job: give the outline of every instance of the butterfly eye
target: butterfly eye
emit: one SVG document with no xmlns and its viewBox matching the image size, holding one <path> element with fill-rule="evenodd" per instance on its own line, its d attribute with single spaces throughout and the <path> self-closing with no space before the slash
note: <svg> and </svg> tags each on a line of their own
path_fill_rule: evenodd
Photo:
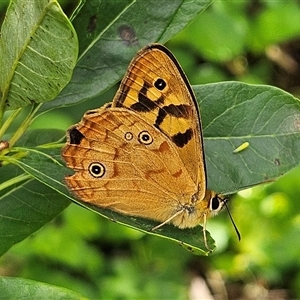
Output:
<svg viewBox="0 0 300 300">
<path fill-rule="evenodd" d="M 154 85 L 158 90 L 163 91 L 161 90 L 165 89 L 166 85 L 167 85 L 165 81 L 166 80 L 161 79 L 163 78 L 159 78 L 155 81 Z"/>
<path fill-rule="evenodd" d="M 210 210 L 214 212 L 218 212 L 223 206 L 223 202 L 221 198 L 216 195 L 216 196 L 211 199 L 210 204 Z"/>
<path fill-rule="evenodd" d="M 147 145 L 151 144 L 153 142 L 153 138 L 152 137 L 149 133 L 148 131 L 143 131 L 139 133 L 138 138 L 139 142 L 144 144 Z"/>
<path fill-rule="evenodd" d="M 91 175 L 96 178 L 100 178 L 104 176 L 105 174 L 105 168 L 103 164 L 96 162 L 98 163 L 91 163 L 88 169 Z"/>
</svg>

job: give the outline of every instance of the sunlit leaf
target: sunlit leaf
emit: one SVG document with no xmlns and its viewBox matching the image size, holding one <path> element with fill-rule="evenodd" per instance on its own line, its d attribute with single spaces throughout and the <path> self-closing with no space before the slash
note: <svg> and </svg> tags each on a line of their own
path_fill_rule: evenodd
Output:
<svg viewBox="0 0 300 300">
<path fill-rule="evenodd" d="M 125 72 L 127 66 L 130 61 L 136 52 L 146 44 L 156 42 L 164 42 L 169 39 L 179 31 L 199 13 L 203 11 L 212 1 L 206 0 L 200 2 L 187 0 L 160 1 L 154 0 L 147 1 L 141 0 L 112 1 L 108 0 L 104 1 L 94 0 L 92 1 L 86 1 L 75 14 L 73 23 L 78 35 L 80 43 L 80 51 L 79 60 L 70 83 L 54 101 L 43 106 L 43 110 L 59 106 L 72 104 L 89 99 L 103 92 L 117 82 Z"/>
<path fill-rule="evenodd" d="M 0 281 L 1 299 L 27 299 L 36 300 L 45 299 L 68 300 L 81 300 L 88 299 L 74 292 L 64 288 L 51 285 L 31 280 L 18 278 L 6 277 L 0 277 Z"/>
<path fill-rule="evenodd" d="M 1 101 L 5 101 L 9 109 L 13 109 L 27 105 L 31 103 L 42 103 L 52 100 L 61 91 L 71 78 L 72 72 L 77 59 L 78 46 L 77 35 L 68 19 L 61 9 L 57 1 L 53 0 L 28 1 L 26 0 L 13 0 L 10 4 L 1 31 L 1 41 L 0 45 L 1 57 L 0 64 L 1 68 L 0 79 L 0 85 L 2 93 L 2 97 Z"/>
<path fill-rule="evenodd" d="M 21 160 L 10 160 L 38 180 L 55 190 L 56 192 L 89 209 L 98 212 L 103 216 L 113 221 L 139 230 L 143 232 L 173 240 L 195 254 L 202 255 L 206 255 L 210 252 L 205 246 L 203 234 L 201 225 L 195 228 L 183 230 L 171 225 L 166 225 L 155 231 L 151 231 L 158 223 L 150 220 L 127 216 L 105 209 L 104 209 L 79 201 L 73 197 L 64 184 L 64 176 L 71 173 L 71 171 L 60 164 L 60 153 L 57 149 L 48 151 L 38 149 L 32 150 L 29 149 L 29 154 Z M 210 249 L 214 249 L 214 244 L 208 232 L 207 234 L 207 240 Z M 45 155 L 51 155 L 50 161 Z"/>
<path fill-rule="evenodd" d="M 250 85 L 234 82 L 211 84 L 200 86 L 195 86 L 195 91 L 200 103 L 203 126 L 208 182 L 208 187 L 216 191 L 230 194 L 250 186 L 276 179 L 299 164 L 300 158 L 299 150 L 300 144 L 300 105 L 298 100 L 289 94 L 273 87 L 265 86 Z M 67 197 L 72 198 L 63 183 L 63 176 L 72 172 L 62 166 L 59 149 L 46 150 L 35 148 L 37 149 L 28 149 L 28 155 L 22 159 L 13 162 L 18 165 L 25 171 Z M 82 205 L 98 212 L 110 219 L 152 234 L 160 235 L 184 244 L 188 248 L 195 252 L 206 251 L 204 246 L 200 226 L 190 230 L 181 230 L 172 226 L 165 226 L 154 232 L 150 231 L 157 223 L 151 221 L 120 215 L 116 213 L 76 201 Z M 249 147 L 240 152 L 234 153 L 234 149 L 245 142 L 249 142 Z"/>
<path fill-rule="evenodd" d="M 231 193 L 247 187 L 274 180 L 300 164 L 300 104 L 299 100 L 286 92 L 270 86 L 252 85 L 236 82 L 221 83 L 204 85 L 195 87 L 196 95 L 199 101 L 202 118 L 208 179 L 208 187 L 218 192 Z M 233 150 L 245 142 L 249 143 L 248 148 L 238 153 L 233 153 Z"/>
</svg>

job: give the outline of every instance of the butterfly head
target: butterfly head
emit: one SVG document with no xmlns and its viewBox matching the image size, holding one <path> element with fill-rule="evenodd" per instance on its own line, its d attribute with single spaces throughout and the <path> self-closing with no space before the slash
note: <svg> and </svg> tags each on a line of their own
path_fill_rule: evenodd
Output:
<svg viewBox="0 0 300 300">
<path fill-rule="evenodd" d="M 204 199 L 203 203 L 206 207 L 205 206 L 204 211 L 206 215 L 207 218 L 212 217 L 218 214 L 222 209 L 226 203 L 228 199 L 223 196 L 223 195 L 215 193 L 215 192 L 210 190 L 206 190 L 205 198 Z"/>
<path fill-rule="evenodd" d="M 241 239 L 241 236 L 237 227 L 233 219 L 229 209 L 227 205 L 228 198 L 225 198 L 225 197 L 221 195 L 211 191 L 206 191 L 210 193 L 209 209 L 210 213 L 209 216 L 213 216 L 217 214 L 223 207 L 225 207 L 228 213 L 230 219 L 232 223 L 237 235 L 239 240 Z"/>
<path fill-rule="evenodd" d="M 209 193 L 209 203 L 208 201 L 209 209 L 209 215 L 211 216 L 215 216 L 224 206 L 228 200 L 228 199 L 223 196 L 212 191 L 208 190 L 207 193 Z"/>
</svg>

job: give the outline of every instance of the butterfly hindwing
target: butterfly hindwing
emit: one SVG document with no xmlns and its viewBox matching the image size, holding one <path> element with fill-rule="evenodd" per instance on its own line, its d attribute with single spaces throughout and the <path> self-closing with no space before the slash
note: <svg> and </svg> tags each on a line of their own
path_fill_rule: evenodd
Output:
<svg viewBox="0 0 300 300">
<path fill-rule="evenodd" d="M 160 220 L 169 218 L 177 211 L 178 207 L 193 195 L 197 191 L 197 187 L 192 180 L 179 158 L 175 147 L 161 132 L 142 119 L 136 114 L 126 109 L 112 108 L 87 112 L 79 124 L 72 127 L 69 131 L 69 143 L 64 149 L 63 155 L 68 166 L 77 172 L 73 175 L 65 178 L 76 197 L 86 202 L 108 208 L 122 213 Z"/>
</svg>

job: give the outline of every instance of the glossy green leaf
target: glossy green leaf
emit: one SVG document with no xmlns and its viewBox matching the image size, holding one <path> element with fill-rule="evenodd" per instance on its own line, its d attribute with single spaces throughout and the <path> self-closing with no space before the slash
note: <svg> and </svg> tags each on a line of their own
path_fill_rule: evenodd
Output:
<svg viewBox="0 0 300 300">
<path fill-rule="evenodd" d="M 252 85 L 236 82 L 221 83 L 204 85 L 195 87 L 195 92 L 200 104 L 202 119 L 209 188 L 224 193 L 232 193 L 247 187 L 274 180 L 300 164 L 300 104 L 299 100 L 286 92 L 270 86 Z M 245 142 L 249 142 L 249 147 L 238 153 L 232 152 L 239 146 Z"/>
<path fill-rule="evenodd" d="M 69 200 L 44 184 L 35 180 L 21 169 L 13 164 L 1 166 L 0 170 L 1 174 L 0 193 L 0 255 L 6 252 L 10 247 L 24 239 L 42 227 L 43 225 L 51 220 L 70 204 Z M 44 148 L 49 143 L 59 140 L 57 139 L 62 136 L 62 131 L 54 130 L 43 131 L 37 130 L 31 133 L 27 133 L 19 142 L 19 146 L 25 144 L 35 146 L 39 143 L 44 144 Z M 13 151 L 11 154 L 15 154 Z"/>
<path fill-rule="evenodd" d="M 61 9 L 57 1 L 53 0 L 30 1 L 24 0 L 13 0 L 10 4 L 1 31 L 1 41 L 0 45 L 1 57 L 0 63 L 1 67 L 0 80 L 0 85 L 2 93 L 2 97 L 1 101 L 6 103 L 9 109 L 13 109 L 27 105 L 31 103 L 43 103 L 54 99 L 69 81 L 71 77 L 73 69 L 77 59 L 78 46 L 77 35 L 68 19 Z"/>
<path fill-rule="evenodd" d="M 155 231 L 150 230 L 157 225 L 157 223 L 147 220 L 126 216 L 107 210 L 83 203 L 73 198 L 64 184 L 64 176 L 73 172 L 65 167 L 61 163 L 60 150 L 56 147 L 53 148 L 43 145 L 34 149 L 18 147 L 19 151 L 27 152 L 26 156 L 19 160 L 12 157 L 7 158 L 7 160 L 17 165 L 26 172 L 41 182 L 38 186 L 34 180 L 36 186 L 42 188 L 44 183 L 45 192 L 40 192 L 47 200 L 48 187 L 52 187 L 54 195 L 51 197 L 59 200 L 56 201 L 62 201 L 61 206 L 57 209 L 64 209 L 68 198 L 89 209 L 96 211 L 105 217 L 116 222 L 139 230 L 151 234 L 167 238 L 178 242 L 181 246 L 186 248 L 195 254 L 207 255 L 210 251 L 205 247 L 203 238 L 202 227 L 200 226 L 192 229 L 182 230 L 171 225 L 166 225 Z M 22 206 L 22 211 L 28 216 L 28 220 L 34 220 L 33 224 L 40 227 L 50 220 L 45 217 L 45 213 L 48 209 L 49 203 L 45 201 L 41 202 L 38 197 L 34 197 L 36 192 L 30 188 L 28 192 L 21 190 L 24 199 L 28 197 L 35 202 L 29 206 L 29 210 Z M 24 143 L 34 145 L 39 141 L 41 142 L 45 139 L 49 141 L 49 135 L 55 137 L 60 136 L 61 131 L 55 130 L 51 131 L 47 130 L 34 130 L 18 144 Z M 41 223 L 36 224 L 36 216 L 31 211 L 31 207 L 35 205 L 42 206 L 45 212 L 40 216 Z M 207 232 L 207 239 L 210 250 L 215 248 L 213 241 Z M 17 241 L 9 239 L 4 244 L 9 247 Z M 11 207 L 8 212 L 5 212 L 4 217 L 10 214 L 15 214 Z M 24 239 L 29 232 L 25 232 L 25 235 L 20 237 L 20 240 Z M 4 231 L 7 230 L 5 222 L 2 227 Z M 28 226 L 34 231 L 37 229 L 33 226 Z M 22 197 L 18 195 L 19 200 L 22 201 Z M 11 197 L 6 197 L 8 202 Z M 64 195 L 67 198 L 61 199 Z M 56 191 L 58 196 L 54 196 Z M 2 203 L 6 206 L 6 201 Z M 4 247 L 4 252 L 8 249 Z M 21 223 L 24 221 L 21 218 Z M 12 244 L 9 244 L 10 240 Z"/>
<path fill-rule="evenodd" d="M 20 160 L 15 160 L 11 159 L 11 161 L 38 180 L 55 190 L 60 194 L 65 196 L 75 202 L 89 209 L 97 212 L 103 216 L 113 221 L 139 230 L 143 232 L 173 240 L 195 254 L 202 255 L 207 255 L 210 251 L 205 246 L 203 236 L 202 228 L 201 226 L 191 229 L 182 230 L 171 225 L 166 225 L 155 231 L 150 230 L 158 224 L 150 220 L 149 220 L 126 216 L 79 201 L 73 197 L 64 184 L 64 175 L 73 173 L 71 171 L 60 164 L 61 159 L 59 150 L 28 149 L 28 155 Z M 214 249 L 214 243 L 207 231 L 207 239 L 210 250 Z"/>
<path fill-rule="evenodd" d="M 26 131 L 16 144 L 16 146 L 20 146 L 33 147 L 39 146 L 45 148 L 57 147 L 55 144 L 64 139 L 66 134 L 65 131 L 57 129 L 50 129 L 46 128 L 48 129 L 38 129 L 30 130 Z"/>
<path fill-rule="evenodd" d="M 30 179 L 30 175 L 29 177 L 19 168 L 14 165 L 9 164 L 11 165 L 1 166 L 1 172 L 0 193 L 0 198 L 8 192 L 13 190 L 21 184 L 22 184 Z"/>
<path fill-rule="evenodd" d="M 0 277 L 0 281 L 1 299 L 25 299 L 38 300 L 42 299 L 69 300 L 83 300 L 87 298 L 67 289 L 31 280 L 18 278 L 6 277 Z"/>
<path fill-rule="evenodd" d="M 72 104 L 89 99 L 103 92 L 117 82 L 125 72 L 129 62 L 139 49 L 148 43 L 159 42 L 164 42 L 179 31 L 199 13 L 203 11 L 211 2 L 210 0 L 201 1 L 179 0 L 175 0 L 171 1 L 165 0 L 160 1 L 154 0 L 147 1 L 141 0 L 112 1 L 108 0 L 104 1 L 94 0 L 85 2 L 75 14 L 73 23 L 78 35 L 80 43 L 80 56 L 71 81 L 58 97 L 56 100 L 43 106 L 43 110 L 59 106 Z"/>
<path fill-rule="evenodd" d="M 194 87 L 198 99 L 200 104 L 202 117 L 208 180 L 208 187 L 218 192 L 229 194 L 250 186 L 276 179 L 299 164 L 300 158 L 299 150 L 300 144 L 300 105 L 298 100 L 282 90 L 268 86 L 249 85 L 236 82 L 225 82 Z M 55 149 L 42 150 L 37 148 L 28 150 L 28 155 L 22 159 L 13 161 L 25 171 L 67 197 L 72 198 L 63 183 L 64 175 L 71 172 L 62 166 L 59 150 Z M 200 226 L 190 230 L 182 230 L 169 226 L 164 226 L 157 231 L 151 233 L 175 240 L 189 248 L 196 253 L 205 253 Z M 80 204 L 98 212 L 110 219 L 148 233 L 157 224 L 151 221 L 128 217 L 82 203 L 76 201 Z M 247 141 L 250 146 L 239 153 L 234 153 L 235 148 Z"/>
<path fill-rule="evenodd" d="M 0 255 L 6 252 L 10 247 L 19 242 L 42 227 L 43 225 L 51 220 L 70 204 L 70 201 L 50 188 L 36 180 L 28 180 L 3 194 L 0 198 Z"/>
</svg>

